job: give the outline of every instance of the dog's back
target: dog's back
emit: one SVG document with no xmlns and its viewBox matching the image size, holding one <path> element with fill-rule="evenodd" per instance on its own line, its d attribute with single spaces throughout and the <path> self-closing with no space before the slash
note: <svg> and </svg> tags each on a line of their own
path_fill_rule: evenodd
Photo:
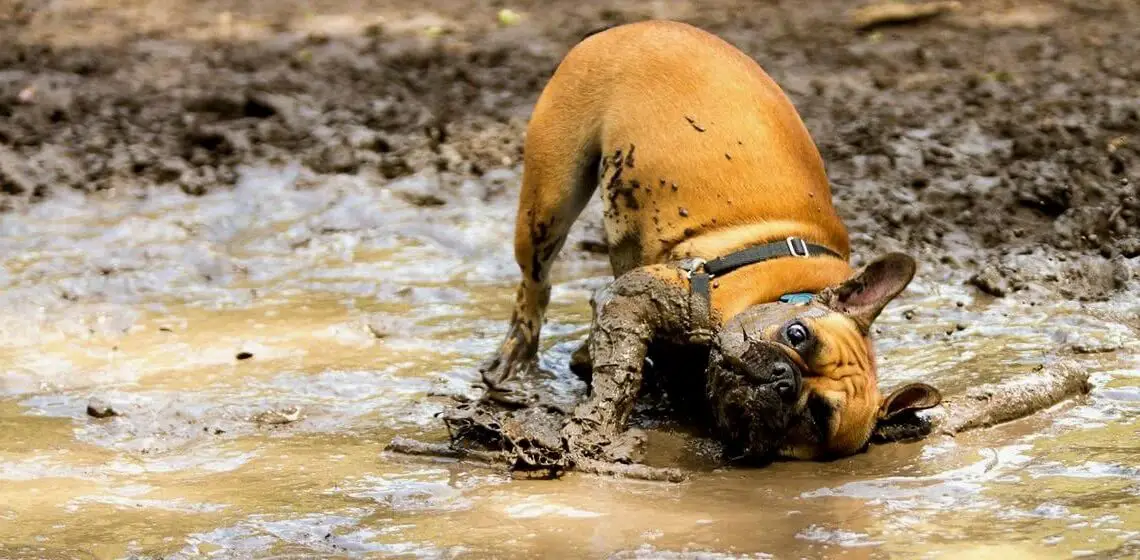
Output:
<svg viewBox="0 0 1140 560">
<path fill-rule="evenodd" d="M 515 232 L 515 257 L 522 273 L 510 328 L 496 357 L 483 368 L 485 381 L 491 386 L 510 377 L 534 355 L 550 292 L 550 268 L 576 219 L 601 183 L 611 263 L 616 276 L 639 266 L 664 263 L 690 256 L 712 259 L 757 244 L 793 237 L 827 247 L 840 258 L 787 260 L 777 267 L 761 266 L 722 280 L 710 303 L 724 321 L 751 304 L 773 301 L 786 292 L 819 290 L 849 276 L 847 232 L 833 209 L 821 158 L 794 108 L 776 84 L 748 57 L 721 39 L 683 23 L 644 22 L 611 28 L 582 40 L 564 59 L 539 98 L 527 129 L 523 176 Z"/>
<path fill-rule="evenodd" d="M 820 155 L 790 101 L 754 61 L 718 37 L 682 23 L 653 21 L 614 27 L 586 38 L 569 53 L 540 97 L 528 130 L 526 168 L 549 167 L 551 161 L 572 156 L 563 150 L 571 149 L 581 167 L 579 179 L 601 184 L 615 275 L 637 266 L 690 256 L 711 257 L 726 254 L 761 239 L 776 239 L 794 235 L 810 239 L 847 253 L 848 237 L 831 204 L 830 193 Z M 579 189 L 592 189 L 593 184 L 577 185 Z"/>
</svg>

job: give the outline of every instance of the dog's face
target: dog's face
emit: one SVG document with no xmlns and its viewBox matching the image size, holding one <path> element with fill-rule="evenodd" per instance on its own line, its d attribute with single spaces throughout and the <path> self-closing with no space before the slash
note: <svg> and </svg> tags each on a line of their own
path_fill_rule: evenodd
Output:
<svg viewBox="0 0 1140 560">
<path fill-rule="evenodd" d="M 797 402 L 802 391 L 803 376 L 796 365 L 778 345 L 761 341 L 752 340 L 745 336 L 732 336 L 723 331 L 710 352 L 706 391 L 711 407 L 713 420 L 731 456 L 765 460 L 775 456 L 796 420 Z"/>
<path fill-rule="evenodd" d="M 774 454 L 803 459 L 824 459 L 849 455 L 864 449 L 877 422 L 905 411 L 936 406 L 942 398 L 935 388 L 919 383 L 905 385 L 885 397 L 879 391 L 875 359 L 869 334 L 871 324 L 888 302 L 904 289 L 914 275 L 915 263 L 909 256 L 893 253 L 882 257 L 863 268 L 842 284 L 824 290 L 808 304 L 771 303 L 753 306 L 731 320 L 720 335 L 710 366 L 710 396 L 718 413 L 717 421 L 731 446 L 747 455 Z M 796 390 L 794 397 L 775 398 L 771 379 L 765 384 L 732 382 L 746 377 L 732 371 L 784 372 L 787 363 L 792 366 Z M 737 409 L 749 401 L 751 405 L 735 417 L 718 412 L 723 409 Z M 714 379 L 720 381 L 715 386 L 726 394 L 713 395 Z M 733 422 L 748 429 L 740 428 L 724 429 Z"/>
</svg>

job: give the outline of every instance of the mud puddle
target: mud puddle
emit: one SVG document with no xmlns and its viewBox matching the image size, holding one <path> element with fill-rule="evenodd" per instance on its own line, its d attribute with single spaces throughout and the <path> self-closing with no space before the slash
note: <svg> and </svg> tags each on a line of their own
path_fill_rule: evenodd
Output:
<svg viewBox="0 0 1140 560">
<path fill-rule="evenodd" d="M 555 482 L 515 482 L 499 472 L 448 462 L 385 455 L 380 449 L 395 435 L 443 440 L 435 415 L 447 401 L 437 395 L 470 391 L 476 364 L 494 348 L 507 322 L 516 272 L 510 250 L 514 198 L 479 204 L 477 195 L 425 210 L 406 195 L 434 179 L 418 175 L 377 188 L 354 176 L 315 184 L 295 169 L 245 171 L 235 191 L 195 197 L 164 191 L 139 199 L 54 198 L 25 212 L 0 215 L 0 484 L 0 557 L 237 557 L 362 555 L 440 557 L 529 555 L 651 557 L 693 554 L 737 556 L 943 556 L 1066 557 L 1087 552 L 1126 557 L 1140 548 L 1140 341 L 1125 321 L 1136 314 L 1135 294 L 1122 293 L 1109 303 L 1032 305 L 987 299 L 932 263 L 880 320 L 879 346 L 885 385 L 921 378 L 949 392 L 1030 369 L 1068 347 L 1094 372 L 1092 396 L 1031 419 L 950 439 L 872 448 L 869 453 L 830 463 L 780 463 L 761 470 L 722 469 L 701 473 L 682 486 L 574 476 Z M 542 361 L 554 374 L 541 381 L 567 400 L 583 389 L 565 370 L 569 353 L 586 334 L 589 292 L 608 281 L 605 259 L 576 252 L 559 265 Z M 656 462 L 678 458 L 677 437 L 656 432 L 650 440 Z M 119 414 L 96 420 L 85 412 L 94 397 Z M 514 188 L 515 171 L 489 173 Z M 484 187 L 471 182 L 457 191 L 475 193 Z"/>
</svg>

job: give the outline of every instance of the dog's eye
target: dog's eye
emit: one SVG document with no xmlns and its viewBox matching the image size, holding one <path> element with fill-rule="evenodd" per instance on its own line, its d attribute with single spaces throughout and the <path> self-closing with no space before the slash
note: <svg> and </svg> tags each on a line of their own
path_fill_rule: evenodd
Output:
<svg viewBox="0 0 1140 560">
<path fill-rule="evenodd" d="M 810 335 L 808 329 L 802 324 L 797 322 L 790 325 L 785 329 L 785 336 L 791 346 L 798 348 L 808 341 Z"/>
</svg>

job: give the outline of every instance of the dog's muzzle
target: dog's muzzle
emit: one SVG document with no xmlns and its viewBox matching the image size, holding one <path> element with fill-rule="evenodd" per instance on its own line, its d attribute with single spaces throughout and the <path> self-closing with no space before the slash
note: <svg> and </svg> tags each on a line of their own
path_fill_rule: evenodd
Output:
<svg viewBox="0 0 1140 560">
<path fill-rule="evenodd" d="M 740 373 L 752 385 L 770 391 L 784 403 L 789 405 L 797 402 L 802 385 L 802 374 L 797 366 L 775 344 L 754 342 L 738 357 L 726 356 L 729 365 Z"/>
<path fill-rule="evenodd" d="M 793 419 L 803 384 L 801 371 L 775 343 L 762 341 L 751 341 L 744 350 L 719 347 L 715 352 L 709 375 L 709 396 L 718 430 L 731 453 L 762 460 L 772 457 L 786 438 L 788 429 Z"/>
</svg>

